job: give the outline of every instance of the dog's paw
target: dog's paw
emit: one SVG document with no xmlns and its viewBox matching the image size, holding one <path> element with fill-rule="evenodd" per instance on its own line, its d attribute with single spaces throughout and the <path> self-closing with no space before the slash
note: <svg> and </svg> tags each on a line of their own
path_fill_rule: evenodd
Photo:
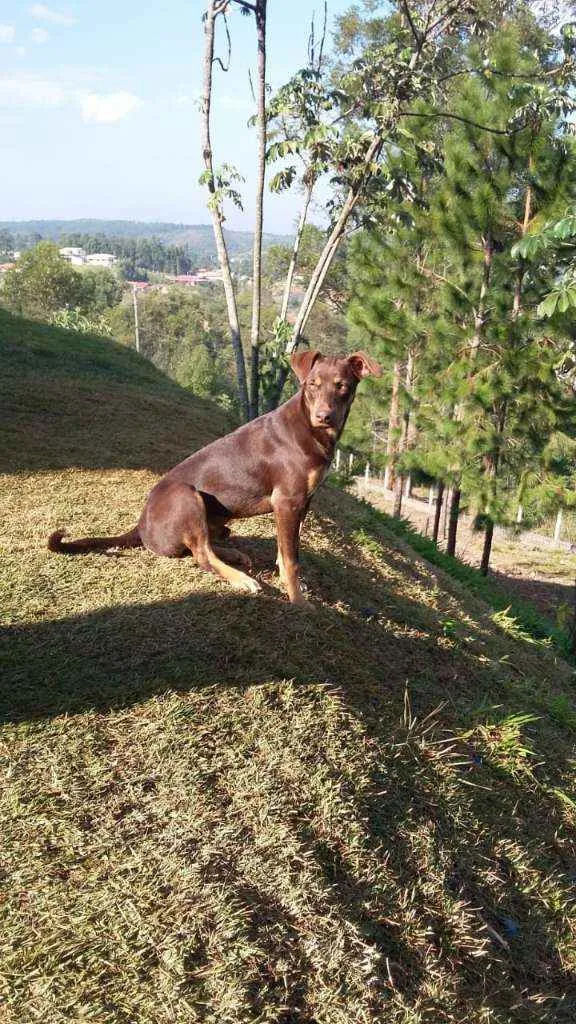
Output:
<svg viewBox="0 0 576 1024">
<path fill-rule="evenodd" d="M 252 577 L 246 576 L 245 580 L 242 581 L 235 584 L 235 588 L 242 591 L 255 594 L 260 592 L 262 588 L 259 582 Z"/>
<path fill-rule="evenodd" d="M 300 595 L 300 597 L 290 600 L 291 607 L 295 608 L 307 613 L 313 613 L 315 609 L 314 604 L 307 599 L 304 595 Z"/>
</svg>

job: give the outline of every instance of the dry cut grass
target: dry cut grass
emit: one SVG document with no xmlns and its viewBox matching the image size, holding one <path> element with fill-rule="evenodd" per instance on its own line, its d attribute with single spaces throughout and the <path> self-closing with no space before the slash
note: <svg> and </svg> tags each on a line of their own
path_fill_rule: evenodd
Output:
<svg viewBox="0 0 576 1024">
<path fill-rule="evenodd" d="M 0 1018 L 10 1024 L 87 1020 L 104 1024 L 402 1024 L 572 1022 L 576 1015 L 574 734 L 574 671 L 543 646 L 527 642 L 504 615 L 500 617 L 377 525 L 367 534 L 357 501 L 326 487 L 304 532 L 303 566 L 314 609 L 310 615 L 288 605 L 274 578 L 273 526 L 266 518 L 241 525 L 239 546 L 251 554 L 265 590 L 256 597 L 236 594 L 186 560 L 161 560 L 141 551 L 70 558 L 49 555 L 44 546 L 49 529 L 66 525 L 81 533 L 130 527 L 154 475 L 145 459 L 122 466 L 121 449 L 134 453 L 132 426 L 162 440 L 166 466 L 212 435 L 219 415 L 159 379 L 132 384 L 108 438 L 101 418 L 88 461 L 84 456 L 84 395 L 92 388 L 102 404 L 112 385 L 83 362 L 83 341 L 59 331 L 40 340 L 66 360 L 68 435 L 62 440 L 55 401 L 63 386 L 58 363 L 42 381 L 49 419 L 18 471 L 15 449 L 2 482 L 0 516 L 3 640 L 0 818 Z M 12 353 L 11 387 L 19 405 L 21 438 L 28 438 L 27 387 L 37 376 L 37 328 L 29 324 L 22 359 Z M 114 350 L 121 391 L 135 364 Z"/>
</svg>

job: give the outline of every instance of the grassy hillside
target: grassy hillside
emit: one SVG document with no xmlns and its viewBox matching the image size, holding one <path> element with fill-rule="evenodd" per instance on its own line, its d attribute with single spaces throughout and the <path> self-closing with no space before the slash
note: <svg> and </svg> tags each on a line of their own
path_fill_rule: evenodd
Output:
<svg viewBox="0 0 576 1024">
<path fill-rule="evenodd" d="M 76 533 L 115 531 L 133 525 L 155 473 L 226 427 L 220 412 L 186 394 L 119 345 L 1 318 L 3 476 L 0 494 L 3 642 L 0 819 L 0 1017 L 13 1022 L 90 1020 L 105 1024 L 262 1024 L 508 1024 L 512 1022 L 573 1022 L 576 1012 L 574 735 L 576 730 L 573 669 L 418 554 L 352 497 L 326 487 L 304 531 L 303 567 L 314 605 L 310 614 L 288 605 L 273 576 L 273 530 L 268 518 L 241 524 L 239 545 L 252 555 L 264 591 L 258 596 L 238 595 L 185 560 L 163 560 L 138 550 L 73 558 L 49 555 L 44 544 L 50 530 L 64 525 Z"/>
</svg>

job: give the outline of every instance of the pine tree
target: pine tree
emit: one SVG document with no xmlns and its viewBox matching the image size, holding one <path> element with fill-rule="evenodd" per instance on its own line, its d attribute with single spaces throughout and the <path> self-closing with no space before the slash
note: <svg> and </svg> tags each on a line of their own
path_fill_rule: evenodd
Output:
<svg viewBox="0 0 576 1024">
<path fill-rule="evenodd" d="M 438 336 L 442 329 L 434 294 L 434 281 L 424 273 L 433 248 L 428 233 L 428 196 L 431 180 L 436 170 L 433 142 L 429 138 L 431 126 L 424 124 L 420 136 L 414 132 L 414 146 L 400 150 L 391 150 L 387 155 L 388 185 L 384 194 L 373 194 L 366 211 L 368 220 L 377 221 L 379 227 L 359 233 L 351 248 L 349 263 L 350 285 L 352 296 L 348 312 L 353 338 L 369 339 L 385 368 L 387 388 L 383 395 L 383 404 L 388 412 L 388 428 L 386 438 L 386 483 L 394 493 L 394 515 L 399 516 L 418 434 L 417 417 L 417 399 L 420 365 L 430 344 L 431 335 Z"/>
<path fill-rule="evenodd" d="M 463 487 L 479 504 L 486 535 L 481 570 L 487 573 L 495 521 L 505 519 L 503 500 L 499 495 L 498 477 L 507 446 L 517 442 L 521 425 L 511 406 L 522 392 L 522 404 L 538 393 L 540 405 L 531 404 L 531 412 L 537 419 L 558 400 L 556 380 L 541 352 L 530 312 L 523 309 L 526 298 L 531 305 L 539 282 L 526 276 L 524 265 L 511 257 L 511 246 L 530 226 L 534 218 L 556 203 L 569 182 L 571 169 L 566 167 L 566 148 L 560 138 L 557 111 L 563 99 L 551 89 L 546 97 L 530 83 L 535 58 L 522 49 L 518 29 L 512 27 L 493 41 L 486 66 L 486 77 L 462 85 L 457 110 L 461 120 L 446 138 L 444 175 L 434 201 L 435 222 L 444 243 L 448 268 L 444 298 L 462 327 L 467 340 L 460 357 L 450 368 L 449 376 L 456 395 L 453 416 L 456 424 L 453 471 L 456 481 L 452 494 L 448 551 L 454 553 L 460 500 Z M 480 130 L 478 123 L 513 126 L 501 135 Z M 508 77 L 513 71 L 520 83 L 511 88 Z"/>
</svg>

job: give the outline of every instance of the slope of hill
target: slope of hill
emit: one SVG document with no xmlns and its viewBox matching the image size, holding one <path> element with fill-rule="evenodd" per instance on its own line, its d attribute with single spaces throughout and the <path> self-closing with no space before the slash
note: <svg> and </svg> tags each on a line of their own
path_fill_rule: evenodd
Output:
<svg viewBox="0 0 576 1024">
<path fill-rule="evenodd" d="M 138 237 L 142 238 L 157 237 L 166 244 L 189 245 L 196 253 L 212 256 L 216 255 L 212 228 L 210 224 L 191 225 L 160 222 L 147 222 L 97 219 L 86 218 L 71 220 L 0 221 L 0 230 L 4 229 L 15 235 L 39 235 L 44 239 L 58 241 L 63 235 L 76 234 L 103 234 L 116 237 Z M 252 232 L 224 230 L 231 255 L 250 251 L 252 244 Z M 290 236 L 271 233 L 264 233 L 263 243 L 265 247 L 277 243 L 289 243 Z"/>
<path fill-rule="evenodd" d="M 420 1024 L 573 1021 L 576 1013 L 574 885 L 574 673 L 570 667 L 418 556 L 354 499 L 328 486 L 319 496 L 303 536 L 303 570 L 313 599 L 310 613 L 288 606 L 273 576 L 273 530 L 268 518 L 240 524 L 240 546 L 250 553 L 265 589 L 257 597 L 238 595 L 185 560 L 162 560 L 139 550 L 73 558 L 50 555 L 44 547 L 49 530 L 66 525 L 77 535 L 132 526 L 154 474 L 227 427 L 220 412 L 182 392 L 136 355 L 110 342 L 3 317 L 0 321 L 4 474 L 1 493 L 3 647 L 0 815 L 0 982 L 5 1020 L 245 1024 Z"/>
</svg>

